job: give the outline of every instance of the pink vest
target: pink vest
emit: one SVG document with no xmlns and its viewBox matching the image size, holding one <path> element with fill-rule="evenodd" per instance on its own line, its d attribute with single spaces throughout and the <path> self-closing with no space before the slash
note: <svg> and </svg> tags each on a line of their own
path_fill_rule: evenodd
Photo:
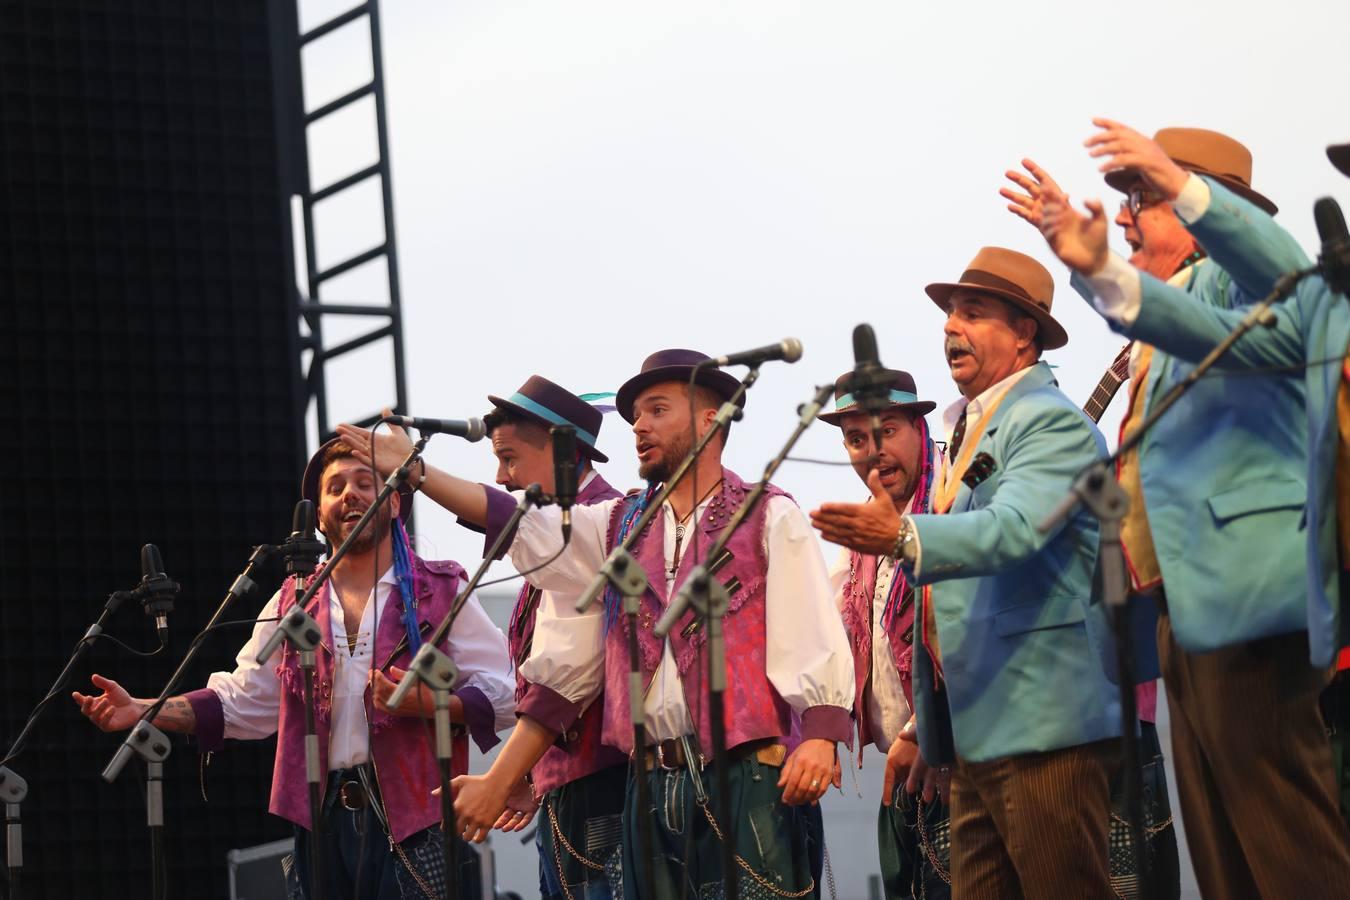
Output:
<svg viewBox="0 0 1350 900">
<path fill-rule="evenodd" d="M 440 782 L 433 748 L 425 737 L 429 726 L 417 717 L 394 717 L 368 706 L 372 729 L 371 755 L 393 838 L 399 841 L 440 821 L 439 800 L 430 793 Z M 302 827 L 311 828 L 304 751 L 305 715 L 303 697 L 304 680 L 297 652 L 287 643 L 276 669 L 282 685 L 278 727 L 278 742 L 269 811 Z M 466 574 L 455 562 L 423 560 L 412 556 L 417 620 L 436 626 L 451 607 Z M 329 610 L 329 585 L 325 585 L 312 601 L 310 610 L 325 637 L 316 654 L 316 719 L 321 771 L 327 772 L 332 695 L 333 641 Z M 374 650 L 375 665 L 382 665 L 407 632 L 400 617 L 402 598 L 396 587 L 380 615 Z M 453 740 L 452 773 L 467 773 L 468 739 L 461 734 Z M 294 580 L 284 589 L 278 609 L 282 616 L 295 603 Z M 406 670 L 412 656 L 405 648 L 391 664 Z"/>
<path fill-rule="evenodd" d="M 877 572 L 877 556 L 849 552 L 849 576 L 843 590 L 841 613 L 853 652 L 855 676 L 855 697 L 854 712 L 860 740 L 858 750 L 860 758 L 863 746 L 874 742 L 872 724 L 868 721 L 865 693 L 872 662 L 872 626 L 875 616 L 873 607 Z M 887 632 L 893 659 L 899 674 L 904 694 L 912 709 L 912 638 L 915 609 L 911 586 L 904 588 L 910 595 L 895 615 Z M 897 588 L 898 569 L 893 577 L 892 588 Z"/>
<path fill-rule="evenodd" d="M 537 796 L 611 766 L 626 763 L 624 754 L 602 743 L 603 699 L 597 699 L 585 711 L 571 729 L 561 734 L 531 771 L 532 783 Z M 517 675 L 515 698 L 518 704 L 529 688 L 529 684 L 520 674 L 519 667 L 528 657 L 534 631 L 540 591 L 527 583 L 518 596 L 507 635 Z M 577 495 L 577 504 L 589 505 L 620 497 L 619 492 L 613 488 L 597 473 Z"/>
<path fill-rule="evenodd" d="M 724 584 L 739 580 L 739 587 L 731 594 L 724 629 L 728 674 L 725 701 L 725 723 L 728 749 L 753 740 L 785 737 L 792 731 L 791 709 L 767 679 L 765 615 L 767 560 L 764 547 L 768 500 L 786 493 L 771 485 L 755 510 L 731 538 L 727 548 L 734 556 L 715 576 Z M 664 516 L 658 515 L 634 547 L 634 556 L 647 574 L 651 587 L 641 599 L 638 634 L 643 684 L 649 688 L 664 649 L 651 630 L 667 604 L 664 550 Z M 690 711 L 698 716 L 695 727 L 704 752 L 711 751 L 711 726 L 704 682 L 706 673 L 705 628 L 691 628 L 697 618 L 691 608 L 670 632 L 672 649 Z M 623 618 L 609 627 L 606 637 L 604 743 L 631 752 L 633 739 L 629 709 L 627 620 Z M 724 468 L 722 487 L 701 518 L 700 552 L 715 540 L 746 496 L 749 487 L 736 475 Z M 617 531 L 625 509 L 637 500 L 633 496 L 615 506 L 607 541 L 611 550 L 618 542 Z M 677 591 L 695 565 L 692 553 L 683 555 L 674 585 Z"/>
</svg>

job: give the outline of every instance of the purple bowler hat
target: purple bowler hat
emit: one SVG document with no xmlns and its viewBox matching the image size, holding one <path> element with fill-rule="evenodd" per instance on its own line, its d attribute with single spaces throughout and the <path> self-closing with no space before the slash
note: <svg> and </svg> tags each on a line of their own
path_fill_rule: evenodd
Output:
<svg viewBox="0 0 1350 900">
<path fill-rule="evenodd" d="M 547 428 L 558 424 L 574 427 L 580 453 L 597 462 L 608 462 L 608 458 L 595 447 L 603 420 L 603 413 L 579 397 L 539 375 L 532 375 L 515 393 L 505 398 L 489 395 L 488 400 L 496 407 L 536 422 Z"/>
<path fill-rule="evenodd" d="M 936 407 L 936 402 L 918 399 L 914 378 L 909 373 L 899 370 L 886 369 L 889 391 L 888 408 L 907 409 L 922 417 Z M 839 427 L 840 420 L 846 415 L 862 411 L 852 392 L 854 371 L 850 370 L 839 377 L 835 383 L 835 408 L 831 411 L 823 412 L 818 415 L 818 419 Z"/>
<path fill-rule="evenodd" d="M 658 383 L 676 381 L 687 385 L 695 366 L 712 358 L 700 352 L 686 349 L 666 349 L 652 354 L 644 360 L 640 373 L 626 381 L 618 390 L 615 403 L 619 413 L 630 424 L 634 422 L 633 407 L 638 395 L 648 387 Z M 740 384 L 739 380 L 717 368 L 703 368 L 698 371 L 696 383 L 710 389 L 726 400 L 735 394 Z M 736 404 L 743 408 L 745 404 L 745 398 L 743 394 Z"/>
<path fill-rule="evenodd" d="M 320 502 L 320 482 L 324 466 L 320 462 L 330 447 L 342 442 L 340 438 L 333 438 L 321 445 L 307 463 L 302 477 L 301 494 L 303 499 L 307 499 L 315 503 L 316 519 Z M 400 489 L 401 499 L 399 518 L 405 522 L 411 514 L 413 505 L 413 492 L 410 486 L 405 483 Z M 420 475 L 420 470 L 414 469 L 414 475 Z"/>
</svg>

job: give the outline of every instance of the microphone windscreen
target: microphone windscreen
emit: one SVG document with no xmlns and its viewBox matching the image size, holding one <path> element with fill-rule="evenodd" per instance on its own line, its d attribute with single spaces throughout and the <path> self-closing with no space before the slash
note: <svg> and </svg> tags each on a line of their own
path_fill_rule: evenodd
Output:
<svg viewBox="0 0 1350 900">
<path fill-rule="evenodd" d="M 1318 233 L 1324 247 L 1347 238 L 1347 226 L 1342 212 L 1336 200 L 1330 197 L 1324 197 L 1316 201 L 1314 208 L 1314 217 Z"/>
<path fill-rule="evenodd" d="M 301 499 L 293 509 L 292 534 L 313 535 L 315 521 L 315 512 L 314 503 L 307 499 Z"/>
<path fill-rule="evenodd" d="M 141 550 L 141 565 L 143 577 L 147 579 L 154 578 L 163 574 L 163 564 L 160 552 L 156 545 L 146 543 Z"/>
</svg>

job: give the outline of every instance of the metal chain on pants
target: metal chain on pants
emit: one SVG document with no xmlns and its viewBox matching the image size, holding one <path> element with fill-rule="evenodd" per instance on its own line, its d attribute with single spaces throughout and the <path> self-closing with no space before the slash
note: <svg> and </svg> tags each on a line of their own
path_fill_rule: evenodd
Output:
<svg viewBox="0 0 1350 900">
<path fill-rule="evenodd" d="M 816 885 L 813 877 L 806 888 L 797 892 L 788 892 L 776 887 L 761 875 L 739 854 L 735 854 L 735 860 L 756 882 L 774 895 L 791 898 L 804 897 L 815 891 Z M 705 803 L 699 803 L 699 807 L 704 813 L 712 829 L 720 841 L 726 840 L 716 821 Z"/>
</svg>

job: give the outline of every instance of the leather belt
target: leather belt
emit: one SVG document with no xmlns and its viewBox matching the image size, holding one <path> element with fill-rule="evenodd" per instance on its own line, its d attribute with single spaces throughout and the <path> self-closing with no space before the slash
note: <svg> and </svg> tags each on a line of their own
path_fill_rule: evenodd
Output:
<svg viewBox="0 0 1350 900">
<path fill-rule="evenodd" d="M 685 738 L 667 739 L 645 750 L 646 769 L 660 768 L 670 770 L 696 767 L 701 770 L 713 762 L 698 749 L 697 741 L 690 735 Z M 754 756 L 760 764 L 773 767 L 782 767 L 787 754 L 787 748 L 775 738 L 768 738 L 746 742 L 728 750 L 728 759 L 734 763 Z M 697 757 L 691 761 L 686 744 Z"/>
</svg>

